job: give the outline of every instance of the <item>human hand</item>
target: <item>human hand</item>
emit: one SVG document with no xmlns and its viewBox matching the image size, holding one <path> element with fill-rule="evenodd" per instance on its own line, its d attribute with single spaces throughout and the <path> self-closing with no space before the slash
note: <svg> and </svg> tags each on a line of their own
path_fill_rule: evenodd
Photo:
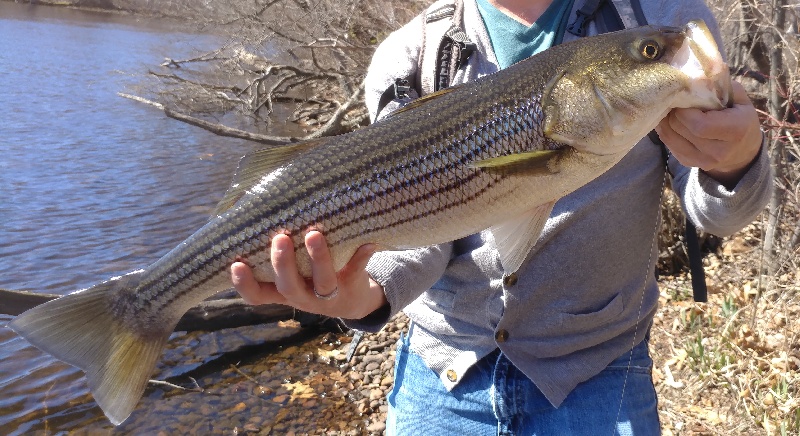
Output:
<svg viewBox="0 0 800 436">
<path fill-rule="evenodd" d="M 715 111 L 704 111 L 692 108 L 672 110 L 656 127 L 656 131 L 676 159 L 686 166 L 699 168 L 729 189 L 734 188 L 758 154 L 761 147 L 761 135 L 759 119 L 755 109 L 741 84 L 733 81 L 733 107 Z"/>
<path fill-rule="evenodd" d="M 370 258 L 376 250 L 376 245 L 368 244 L 359 248 L 348 263 L 338 273 L 334 270 L 331 255 L 323 235 L 317 231 L 310 231 L 305 238 L 305 243 L 312 261 L 312 279 L 307 279 L 301 276 L 297 268 L 296 259 L 292 240 L 287 235 L 278 235 L 273 238 L 271 246 L 271 257 L 276 274 L 274 283 L 261 283 L 256 281 L 249 266 L 241 262 L 234 263 L 231 267 L 232 284 L 248 304 L 270 304 L 274 303 L 288 305 L 303 311 L 348 319 L 361 319 L 378 309 L 387 303 L 382 287 L 369 277 L 365 269 Z M 327 300 L 315 295 L 314 289 L 323 296 L 338 292 L 333 298 Z"/>
</svg>

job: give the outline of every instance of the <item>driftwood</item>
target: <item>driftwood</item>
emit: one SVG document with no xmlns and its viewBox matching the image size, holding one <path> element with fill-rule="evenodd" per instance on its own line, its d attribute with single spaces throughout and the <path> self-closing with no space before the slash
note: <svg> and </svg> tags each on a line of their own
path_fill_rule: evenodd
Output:
<svg viewBox="0 0 800 436">
<path fill-rule="evenodd" d="M 162 104 L 139 96 L 118 92 L 118 96 L 154 107 L 164 112 L 166 116 L 206 130 L 220 136 L 236 138 L 273 146 L 282 146 L 290 143 L 314 139 L 338 133 L 342 128 L 346 114 L 360 104 L 364 94 L 364 86 L 359 86 L 343 104 L 336 103 L 337 108 L 326 123 L 308 135 L 300 137 L 266 135 L 229 127 L 219 123 L 210 122 L 193 116 L 170 109 Z"/>
<path fill-rule="evenodd" d="M 308 314 L 300 314 L 291 307 L 280 305 L 271 305 L 253 306 L 246 303 L 240 298 L 228 298 L 222 299 L 205 301 L 188 311 L 181 319 L 175 329 L 177 331 L 212 331 L 229 328 L 261 324 L 300 318 L 308 324 L 313 323 Z M 59 295 L 7 290 L 0 289 L 0 314 L 16 316 L 25 311 L 38 305 L 59 297 Z"/>
<path fill-rule="evenodd" d="M 276 146 L 285 145 L 291 142 L 297 141 L 297 138 L 290 137 L 265 135 L 246 131 L 225 126 L 221 124 L 209 122 L 198 118 L 169 109 L 160 103 L 137 96 L 120 92 L 118 95 L 125 98 L 149 105 L 163 111 L 166 116 L 204 129 L 221 136 L 237 138 L 243 139 L 264 144 Z"/>
</svg>

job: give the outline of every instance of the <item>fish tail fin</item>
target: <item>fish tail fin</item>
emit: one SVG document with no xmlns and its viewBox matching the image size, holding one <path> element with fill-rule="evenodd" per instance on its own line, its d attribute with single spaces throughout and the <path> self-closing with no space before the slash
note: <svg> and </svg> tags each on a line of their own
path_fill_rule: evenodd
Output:
<svg viewBox="0 0 800 436">
<path fill-rule="evenodd" d="M 33 308 L 15 318 L 8 326 L 36 347 L 84 371 L 95 400 L 113 425 L 119 425 L 131 414 L 142 395 L 172 329 L 168 324 L 168 330 L 157 334 L 150 332 L 146 334 L 139 333 L 114 317 L 109 304 L 109 296 L 134 282 L 138 283 L 141 272 L 135 272 L 122 277 L 104 282 L 88 289 L 64 296 Z"/>
</svg>

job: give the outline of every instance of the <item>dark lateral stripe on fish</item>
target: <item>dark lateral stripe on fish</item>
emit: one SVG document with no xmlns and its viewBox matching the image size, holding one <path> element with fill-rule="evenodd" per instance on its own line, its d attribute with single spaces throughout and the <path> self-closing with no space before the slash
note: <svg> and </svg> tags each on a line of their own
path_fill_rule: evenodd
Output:
<svg viewBox="0 0 800 436">
<path fill-rule="evenodd" d="M 538 126 L 542 114 L 538 96 L 521 101 L 512 108 L 488 112 L 494 116 L 475 126 L 461 139 L 451 141 L 446 147 L 434 150 L 409 162 L 402 162 L 390 169 L 384 171 L 387 175 L 402 174 L 403 170 L 414 168 L 428 168 L 425 162 L 432 159 L 448 160 L 446 167 L 433 167 L 427 172 L 410 179 L 398 177 L 398 182 L 387 186 L 379 185 L 380 190 L 343 205 L 336 210 L 329 210 L 315 216 L 308 222 L 319 222 L 334 216 L 344 214 L 379 197 L 388 195 L 399 189 L 420 183 L 444 171 L 451 171 L 486 152 L 496 143 L 528 131 L 525 139 L 540 138 Z M 214 249 L 227 243 L 232 248 L 243 241 L 241 231 L 230 231 L 200 247 L 197 251 L 187 255 L 187 262 L 176 262 L 161 275 L 161 285 L 149 292 L 138 293 L 140 307 L 149 307 L 156 303 L 163 304 L 160 297 L 176 283 L 198 276 L 195 286 L 206 282 L 204 275 L 211 277 L 228 266 L 226 261 L 219 267 L 205 270 L 216 262 L 230 257 L 230 249 L 221 249 L 218 255 Z M 346 180 L 351 174 L 342 172 L 333 177 L 313 182 L 305 189 L 299 189 L 295 196 L 282 198 L 269 209 L 252 217 L 244 222 L 244 228 L 250 228 L 267 218 L 306 197 L 309 192 L 317 192 L 323 186 L 336 185 Z M 335 231 L 368 219 L 379 217 L 425 200 L 432 195 L 440 195 L 459 187 L 472 180 L 471 176 L 458 182 L 453 182 L 434 192 L 430 191 L 396 204 L 389 209 L 377 210 L 346 223 L 335 229 L 325 229 L 332 238 Z M 346 195 L 348 191 L 358 191 L 377 181 L 372 178 L 357 185 L 349 185 L 323 198 L 313 200 L 307 208 L 303 208 L 270 227 L 294 229 L 289 223 L 311 212 L 309 208 L 336 195 Z M 462 124 L 431 135 L 438 138 L 422 138 L 413 143 L 410 149 L 425 149 L 431 140 L 438 142 L 458 134 L 460 130 L 470 127 L 469 121 Z M 458 203 L 450 204 L 427 213 L 416 215 L 411 219 L 417 219 L 450 209 L 475 198 L 471 196 Z M 364 160 L 352 171 L 359 172 L 372 167 L 374 158 Z M 384 230 L 410 221 L 407 217 L 372 230 Z M 246 257 L 266 248 L 255 242 L 253 250 L 243 253 Z M 172 297 L 167 304 L 190 292 L 191 288 L 186 288 Z M 469 153 L 463 154 L 458 151 L 468 144 L 473 146 Z M 263 231 L 246 238 L 252 241 L 258 240 L 263 235 Z M 197 264 L 197 253 L 203 253 L 206 260 Z M 382 153 L 377 159 L 386 159 L 388 154 Z M 392 156 L 392 160 L 397 160 L 399 156 Z M 192 268 L 185 268 L 188 263 Z M 451 159 L 460 156 L 458 160 Z M 490 136 L 484 137 L 487 132 Z"/>
<path fill-rule="evenodd" d="M 381 189 L 368 196 L 363 196 L 334 210 L 329 210 L 315 216 L 310 222 L 318 222 L 350 211 L 366 203 L 412 185 L 416 185 L 442 172 L 449 171 L 464 164 L 490 149 L 497 142 L 527 131 L 526 137 L 536 136 L 541 115 L 539 97 L 519 101 L 514 107 L 487 111 L 495 115 L 474 127 L 461 139 L 452 141 L 447 147 L 435 150 L 410 162 L 401 163 L 393 168 L 384 171 L 387 179 L 389 174 L 402 174 L 403 170 L 414 168 L 429 168 L 424 162 L 434 159 L 449 161 L 445 168 L 437 167 L 412 179 L 398 179 L 397 183 L 388 186 L 378 185 Z M 138 294 L 140 306 L 149 307 L 156 303 L 163 304 L 160 296 L 176 283 L 187 279 L 197 287 L 227 267 L 227 261 L 214 269 L 213 264 L 229 257 L 231 248 L 214 250 L 228 242 L 229 248 L 242 241 L 241 232 L 228 232 L 198 248 L 186 263 L 176 262 L 160 276 L 160 286 Z M 327 231 L 332 238 L 335 232 L 368 219 L 382 216 L 423 201 L 434 195 L 441 195 L 470 181 L 475 177 L 470 176 L 461 183 L 451 183 L 436 191 L 428 191 L 394 205 L 390 209 L 377 210 Z M 347 179 L 350 174 L 342 173 L 330 179 L 317 181 L 293 197 L 284 198 L 271 209 L 255 216 L 245 222 L 245 228 L 250 228 L 258 222 L 304 197 L 307 192 L 314 192 L 324 185 L 337 184 Z M 410 218 L 401 219 L 371 230 L 379 231 L 450 209 L 473 199 L 490 187 L 490 183 L 476 194 L 462 200 Z M 467 121 L 458 126 L 439 132 L 433 132 L 434 138 L 425 138 L 417 140 L 410 149 L 425 149 L 431 140 L 439 142 L 455 135 L 473 122 Z M 275 224 L 271 228 L 294 228 L 289 223 L 309 213 L 308 207 L 303 209 Z M 345 195 L 349 191 L 359 191 L 380 178 L 378 173 L 374 179 L 365 181 L 358 185 L 349 185 L 334 194 Z M 472 150 L 455 161 L 448 159 L 459 155 L 458 151 L 468 144 L 473 145 Z M 372 159 L 363 161 L 354 171 L 362 171 L 372 166 Z M 166 302 L 167 305 L 191 290 L 189 287 Z M 254 243 L 254 249 L 242 254 L 249 256 L 263 249 Z M 259 232 L 247 238 L 252 241 L 260 239 L 264 232 Z M 333 192 L 324 198 L 314 200 L 313 204 L 331 199 Z M 196 253 L 204 254 L 205 261 L 196 262 Z M 391 159 L 398 160 L 397 152 Z M 192 281 L 192 276 L 197 276 L 196 281 Z M 385 154 L 378 158 L 386 158 Z"/>
<path fill-rule="evenodd" d="M 374 211 L 368 215 L 358 217 L 354 220 L 342 223 L 342 225 L 327 230 L 326 234 L 330 236 L 329 243 L 330 247 L 336 246 L 345 238 L 337 237 L 337 233 L 364 220 L 389 214 L 411 204 L 420 203 L 432 195 L 444 195 L 453 190 L 480 177 L 481 173 L 475 172 L 460 182 L 454 181 L 435 191 L 428 191 L 397 204 L 388 209 L 383 209 Z M 192 262 L 187 275 L 175 275 L 175 282 L 187 280 L 198 286 L 208 281 L 218 273 L 227 268 L 227 262 L 221 264 L 218 260 L 232 257 L 230 251 L 236 249 L 232 247 L 202 262 Z M 493 177 L 472 195 L 457 202 L 443 203 L 440 207 L 387 223 L 386 225 L 370 229 L 370 233 L 391 228 L 410 221 L 441 213 L 470 201 L 480 196 L 491 188 L 501 177 Z M 145 307 L 149 307 L 155 303 L 166 306 L 190 292 L 192 288 L 186 288 L 173 294 L 171 298 L 165 301 L 161 300 L 162 294 L 174 284 L 162 277 L 161 291 L 152 295 L 151 299 L 139 301 Z M 356 208 L 369 200 L 361 197 L 358 202 L 353 202 L 348 205 L 348 210 Z M 244 253 L 246 257 L 265 249 L 254 244 L 255 248 Z M 178 273 L 182 265 L 174 266 L 167 275 L 171 273 Z M 135 297 L 144 295 L 139 293 L 131 295 Z M 198 276 L 197 280 L 191 280 L 192 276 Z M 317 221 L 324 219 L 324 217 L 317 217 Z M 231 239 L 238 234 L 230 234 Z M 297 248 L 305 246 L 301 243 Z M 347 212 L 342 210 L 341 214 Z"/>
<path fill-rule="evenodd" d="M 464 199 L 465 201 L 454 203 L 448 203 L 441 207 L 435 209 L 397 220 L 383 226 L 373 228 L 369 231 L 374 232 L 389 229 L 405 223 L 429 216 L 441 213 L 475 199 L 481 196 L 494 186 L 498 179 L 491 180 L 482 188 L 478 190 L 472 195 Z M 341 226 L 331 229 L 330 234 L 334 236 L 329 244 L 332 248 L 336 246 L 342 241 L 347 239 L 342 237 L 336 238 L 336 232 L 340 231 L 344 228 L 349 227 L 367 218 L 363 217 L 346 223 Z M 414 202 L 424 201 L 429 194 L 425 194 L 414 199 Z M 395 207 L 392 209 L 399 209 L 399 207 Z M 384 213 L 384 211 L 379 212 Z"/>
<path fill-rule="evenodd" d="M 463 204 L 467 201 L 474 200 L 490 190 L 493 186 L 501 177 L 488 180 L 484 187 L 478 190 L 472 195 L 457 203 L 448 203 L 438 208 L 394 221 L 383 226 L 372 228 L 369 232 L 375 232 L 391 228 L 412 221 L 432 215 L 438 214 Z M 356 220 L 347 222 L 340 226 L 329 230 L 328 234 L 332 236 L 329 245 L 331 249 L 337 246 L 342 241 L 347 239 L 342 237 L 336 238 L 338 232 L 345 228 L 350 227 L 365 218 L 362 217 Z M 202 285 L 215 276 L 215 273 L 220 273 L 228 267 L 226 263 L 213 268 L 213 273 L 200 278 L 193 284 L 196 286 Z M 171 298 L 164 301 L 157 301 L 164 307 L 168 306 L 175 301 L 179 299 L 192 290 L 189 288 L 174 293 Z M 410 203 L 415 203 L 424 200 L 429 193 L 414 198 Z M 379 210 L 370 215 L 378 216 L 390 212 L 387 210 Z M 259 247 L 246 253 L 248 255 L 253 255 L 264 248 Z M 185 280 L 201 271 L 196 268 L 189 275 L 183 278 Z M 450 184 L 448 190 L 457 187 L 459 184 L 455 182 Z M 294 247 L 299 250 L 306 245 L 302 242 Z M 201 265 L 212 264 L 216 262 L 210 258 L 208 262 L 201 263 Z M 481 175 L 477 173 L 469 177 L 473 180 Z M 400 209 L 400 207 L 394 207 L 391 209 Z"/>
</svg>

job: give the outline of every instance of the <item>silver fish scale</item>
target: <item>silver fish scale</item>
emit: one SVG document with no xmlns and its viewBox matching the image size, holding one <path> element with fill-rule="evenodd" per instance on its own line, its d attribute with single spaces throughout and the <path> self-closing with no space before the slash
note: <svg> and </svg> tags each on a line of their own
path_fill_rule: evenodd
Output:
<svg viewBox="0 0 800 436">
<path fill-rule="evenodd" d="M 558 145 L 544 138 L 541 131 L 542 114 L 538 95 L 494 104 L 480 113 L 465 110 L 463 99 L 447 99 L 448 93 L 428 112 L 410 111 L 394 116 L 405 119 L 399 131 L 396 123 L 377 123 L 373 127 L 338 137 L 267 176 L 230 210 L 213 220 L 149 268 L 146 280 L 132 292 L 128 301 L 116 301 L 117 310 L 136 310 L 138 314 L 125 318 L 158 319 L 167 306 L 188 305 L 198 298 L 197 293 L 210 296 L 229 286 L 226 270 L 235 259 L 249 260 L 264 279 L 272 276 L 267 252 L 271 238 L 279 232 L 290 232 L 298 252 L 298 262 L 302 272 L 309 273 L 308 260 L 302 249 L 304 231 L 312 227 L 323 231 L 334 255 L 338 252 L 349 254 L 336 259 L 339 267 L 358 246 L 371 241 L 390 247 L 416 246 L 442 242 L 465 236 L 466 229 L 490 226 L 492 219 L 470 212 L 477 206 L 486 210 L 513 210 L 520 201 L 516 193 L 520 182 L 514 178 L 483 171 L 469 166 L 474 161 L 526 151 L 554 148 Z M 433 128 L 432 119 L 453 119 L 451 126 Z M 454 215 L 462 219 L 453 223 Z"/>
</svg>

